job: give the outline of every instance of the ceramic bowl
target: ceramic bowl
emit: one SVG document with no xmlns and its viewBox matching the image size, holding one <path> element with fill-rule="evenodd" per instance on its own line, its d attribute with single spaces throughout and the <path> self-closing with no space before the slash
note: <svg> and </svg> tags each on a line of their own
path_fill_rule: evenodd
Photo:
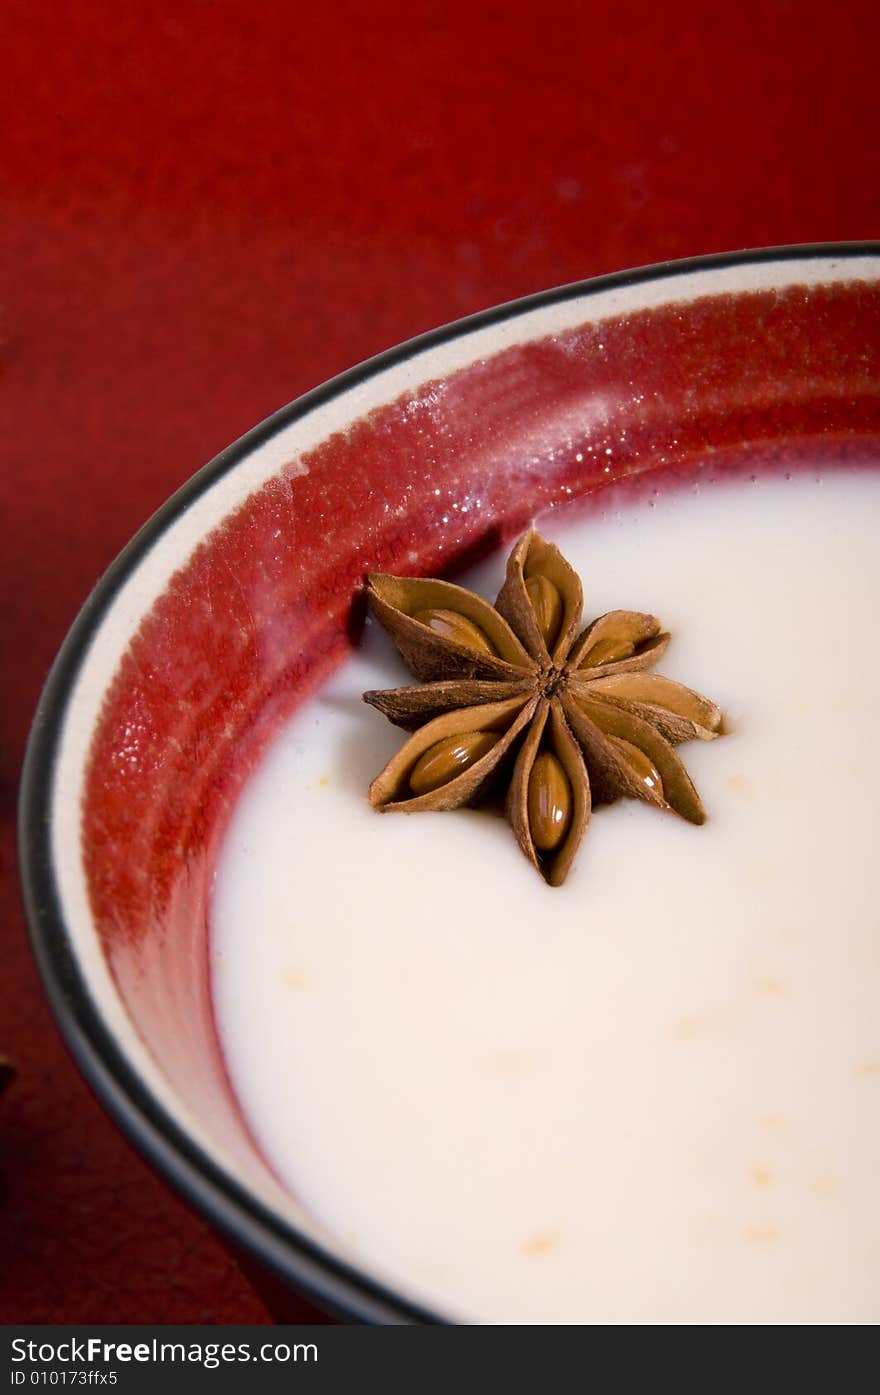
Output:
<svg viewBox="0 0 880 1395">
<path fill-rule="evenodd" d="M 256 1147 L 229 1085 L 214 1026 L 209 984 L 207 898 L 218 845 L 243 782 L 281 722 L 345 658 L 357 636 L 365 572 L 446 572 L 507 541 L 541 510 L 635 474 L 685 475 L 712 456 L 714 468 L 735 470 L 758 446 L 764 459 L 792 464 L 819 442 L 824 458 L 880 457 L 880 245 L 769 250 L 653 267 L 556 289 L 447 326 L 373 359 L 284 408 L 208 464 L 145 525 L 98 584 L 63 645 L 39 705 L 28 752 L 22 802 L 22 867 L 32 939 L 49 997 L 70 1049 L 100 1099 L 154 1166 L 240 1249 L 277 1277 L 345 1316 L 384 1323 L 433 1320 L 415 1302 L 352 1266 L 329 1234 L 278 1184 Z"/>
</svg>

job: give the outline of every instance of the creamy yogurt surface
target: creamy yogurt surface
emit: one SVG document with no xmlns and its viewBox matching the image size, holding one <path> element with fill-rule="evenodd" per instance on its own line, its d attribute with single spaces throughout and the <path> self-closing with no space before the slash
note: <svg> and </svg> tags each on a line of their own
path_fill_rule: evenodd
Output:
<svg viewBox="0 0 880 1395">
<path fill-rule="evenodd" d="M 217 1020 L 232 1080 L 255 1136 L 280 1177 L 364 1270 L 452 1320 L 519 1323 L 876 1322 L 880 1317 L 880 888 L 875 754 L 880 720 L 880 645 L 878 641 L 880 470 L 687 486 L 636 501 L 612 492 L 592 513 L 556 510 L 537 521 L 582 576 L 586 621 L 614 607 L 654 612 L 673 636 L 657 670 L 703 692 L 723 706 L 730 734 L 679 748 L 709 815 L 702 828 L 632 801 L 596 809 L 566 884 L 545 886 L 499 817 L 479 812 L 379 816 L 366 804 L 366 787 L 406 736 L 361 702 L 363 690 L 412 682 L 379 625 L 368 623 L 362 649 L 280 733 L 240 798 L 218 867 L 212 909 L 212 968 Z M 506 560 L 501 554 L 460 580 L 494 600 Z"/>
</svg>

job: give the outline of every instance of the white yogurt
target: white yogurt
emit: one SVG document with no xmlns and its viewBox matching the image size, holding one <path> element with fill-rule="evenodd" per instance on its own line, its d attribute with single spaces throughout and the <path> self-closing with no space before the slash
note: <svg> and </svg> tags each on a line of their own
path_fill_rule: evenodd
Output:
<svg viewBox="0 0 880 1395">
<path fill-rule="evenodd" d="M 735 730 L 720 740 L 680 748 L 710 817 L 702 828 L 630 801 L 596 811 L 566 885 L 551 890 L 528 864 L 503 821 L 481 812 L 380 816 L 367 806 L 365 788 L 405 736 L 360 701 L 363 689 L 409 682 L 387 635 L 370 624 L 361 653 L 282 731 L 240 800 L 220 862 L 213 906 L 214 997 L 230 1073 L 257 1139 L 282 1178 L 364 1268 L 453 1319 L 489 1322 L 876 1322 L 880 1317 L 880 878 L 877 801 L 880 665 L 878 635 L 880 471 L 714 485 L 631 504 L 610 498 L 604 515 L 539 519 L 584 579 L 585 620 L 614 607 L 653 611 L 674 635 L 659 670 L 718 700 Z M 504 561 L 500 556 L 465 580 L 494 599 Z"/>
</svg>

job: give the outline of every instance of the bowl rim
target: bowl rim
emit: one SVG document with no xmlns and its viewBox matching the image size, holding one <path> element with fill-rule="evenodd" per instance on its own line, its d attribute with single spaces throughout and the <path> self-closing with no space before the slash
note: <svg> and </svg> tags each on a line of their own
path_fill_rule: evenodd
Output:
<svg viewBox="0 0 880 1395">
<path fill-rule="evenodd" d="M 18 832 L 19 872 L 31 947 L 56 1024 L 81 1074 L 124 1135 L 184 1200 L 232 1242 L 279 1277 L 343 1319 L 369 1323 L 444 1324 L 451 1321 L 406 1298 L 315 1244 L 217 1164 L 151 1094 L 121 1050 L 91 997 L 66 925 L 53 866 L 49 810 L 53 778 L 68 699 L 94 636 L 115 596 L 168 526 L 222 476 L 285 427 L 375 375 L 428 349 L 530 311 L 615 289 L 702 272 L 763 263 L 832 258 L 846 260 L 880 256 L 880 240 L 758 248 L 656 263 L 573 282 L 501 303 L 420 334 L 355 365 L 281 407 L 219 453 L 192 476 L 144 523 L 103 574 L 78 612 L 50 670 L 38 702 L 25 753 L 20 786 Z"/>
</svg>

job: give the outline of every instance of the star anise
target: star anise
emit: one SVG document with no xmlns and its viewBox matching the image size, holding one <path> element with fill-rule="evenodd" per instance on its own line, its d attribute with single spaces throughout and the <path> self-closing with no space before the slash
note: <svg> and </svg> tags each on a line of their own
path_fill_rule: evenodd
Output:
<svg viewBox="0 0 880 1395">
<path fill-rule="evenodd" d="M 670 641 L 655 616 L 631 611 L 611 611 L 579 631 L 582 607 L 581 582 L 558 548 L 531 530 L 514 546 L 495 607 L 469 590 L 446 581 L 375 574 L 369 578 L 368 597 L 375 614 L 391 636 L 419 685 L 364 693 L 364 698 L 394 723 L 415 732 L 370 785 L 369 802 L 380 811 L 448 810 L 477 803 L 503 780 L 507 782 L 506 816 L 524 853 L 551 885 L 564 881 L 589 821 L 592 804 L 632 796 L 700 825 L 705 819 L 704 807 L 673 746 L 693 738 L 711 740 L 720 732 L 721 712 L 715 704 L 677 682 L 649 672 Z"/>
</svg>

